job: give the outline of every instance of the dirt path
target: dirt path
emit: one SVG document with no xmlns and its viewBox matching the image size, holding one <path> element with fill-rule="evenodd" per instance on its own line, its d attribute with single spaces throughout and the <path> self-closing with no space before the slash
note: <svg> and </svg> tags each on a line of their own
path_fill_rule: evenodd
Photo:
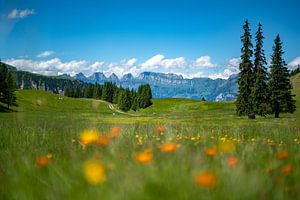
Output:
<svg viewBox="0 0 300 200">
<path fill-rule="evenodd" d="M 141 115 L 127 113 L 120 110 L 115 107 L 114 106 L 113 104 L 109 103 L 108 104 L 109 109 L 110 109 L 114 112 L 121 114 L 123 114 L 131 116 L 135 116 L 136 117 Z"/>
</svg>

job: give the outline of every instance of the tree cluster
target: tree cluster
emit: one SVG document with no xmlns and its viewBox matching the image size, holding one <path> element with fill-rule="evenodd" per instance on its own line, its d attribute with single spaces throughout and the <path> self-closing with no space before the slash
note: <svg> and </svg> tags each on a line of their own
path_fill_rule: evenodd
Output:
<svg viewBox="0 0 300 200">
<path fill-rule="evenodd" d="M 94 84 L 86 84 L 81 87 L 77 86 L 73 87 L 65 87 L 64 91 L 64 95 L 69 97 L 80 98 L 90 98 L 99 99 L 110 102 L 110 103 L 117 104 L 118 108 L 124 111 L 134 110 L 135 111 L 141 108 L 146 108 L 152 105 L 152 94 L 151 89 L 149 84 L 139 86 L 137 91 L 126 88 L 118 87 L 115 83 L 109 82 L 105 82 L 104 85 Z"/>
<path fill-rule="evenodd" d="M 282 43 L 279 35 L 276 36 L 273 48 L 273 53 L 271 59 L 270 71 L 268 73 L 266 60 L 263 47 L 263 40 L 264 38 L 261 24 L 258 25 L 258 29 L 255 36 L 255 40 L 256 44 L 253 53 L 253 46 L 251 40 L 251 34 L 248 21 L 246 20 L 243 27 L 245 33 L 240 37 L 243 45 L 241 51 L 241 62 L 238 69 L 240 70 L 238 82 L 239 88 L 238 96 L 236 100 L 236 110 L 239 115 L 246 115 L 251 119 L 255 118 L 255 115 L 265 116 L 268 114 L 275 114 L 276 119 L 278 117 L 280 112 L 288 112 L 292 113 L 296 110 L 295 101 L 291 92 L 292 86 L 290 82 L 288 69 L 283 57 Z M 254 63 L 252 59 L 254 53 Z"/>
<path fill-rule="evenodd" d="M 9 71 L 7 67 L 4 63 L 0 62 L 0 102 L 1 102 L 7 105 L 8 110 L 10 106 L 17 106 L 16 101 L 16 97 L 14 91 L 15 93 L 16 87 L 15 80 L 13 76 Z"/>
</svg>

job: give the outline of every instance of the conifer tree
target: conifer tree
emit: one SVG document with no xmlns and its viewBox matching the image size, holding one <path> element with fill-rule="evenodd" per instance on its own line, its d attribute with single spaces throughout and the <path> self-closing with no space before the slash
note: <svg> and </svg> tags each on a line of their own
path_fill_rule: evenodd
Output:
<svg viewBox="0 0 300 200">
<path fill-rule="evenodd" d="M 295 101 L 291 92 L 292 88 L 292 86 L 289 79 L 289 73 L 285 62 L 282 56 L 283 56 L 284 52 L 282 49 L 282 43 L 279 35 L 277 35 L 274 42 L 271 66 L 270 65 L 271 70 L 269 86 L 270 90 L 270 99 L 272 110 L 275 116 L 275 118 L 278 118 L 280 113 L 283 112 L 287 112 L 292 113 L 296 110 Z"/>
<path fill-rule="evenodd" d="M 130 110 L 131 106 L 131 99 L 130 90 L 128 89 L 124 90 L 123 89 L 120 93 L 119 102 L 118 101 L 118 106 L 121 110 L 126 112 Z"/>
<path fill-rule="evenodd" d="M 253 85 L 253 65 L 251 59 L 253 52 L 252 50 L 253 46 L 251 42 L 251 35 L 248 21 L 246 20 L 243 26 L 244 32 L 243 36 L 241 36 L 241 40 L 243 44 L 243 46 L 241 50 L 242 55 L 241 56 L 241 62 L 239 66 L 240 71 L 239 76 L 238 82 L 239 88 L 238 96 L 236 102 L 236 110 L 239 115 L 247 115 L 247 117 L 252 119 L 256 117 L 255 116 L 253 109 L 252 103 L 250 98 L 251 90 L 251 89 Z"/>
<path fill-rule="evenodd" d="M 7 87 L 6 79 L 8 71 L 7 67 L 1 62 L 0 63 L 0 102 L 4 102 L 4 95 L 6 91 Z"/>
<path fill-rule="evenodd" d="M 267 83 L 268 75 L 266 67 L 265 67 L 267 63 L 266 60 L 263 48 L 263 40 L 264 38 L 262 30 L 262 26 L 259 22 L 257 33 L 256 31 L 256 38 L 255 36 L 256 43 L 254 55 L 255 56 L 253 74 L 254 72 L 253 81 L 254 81 L 253 86 L 251 90 L 251 98 L 254 113 L 259 115 L 261 116 L 265 116 L 268 112 L 269 105 L 268 92 L 268 87 Z"/>
<path fill-rule="evenodd" d="M 8 108 L 8 110 L 11 105 L 17 106 L 15 93 L 14 93 L 16 89 L 16 86 L 15 81 L 11 73 L 9 72 L 8 71 L 6 78 L 6 84 L 7 88 L 5 89 L 4 96 L 4 103 L 6 103 Z"/>
<path fill-rule="evenodd" d="M 111 82 L 105 82 L 103 87 L 102 98 L 104 100 L 112 103 L 113 101 L 113 96 L 114 92 L 113 85 Z"/>
</svg>

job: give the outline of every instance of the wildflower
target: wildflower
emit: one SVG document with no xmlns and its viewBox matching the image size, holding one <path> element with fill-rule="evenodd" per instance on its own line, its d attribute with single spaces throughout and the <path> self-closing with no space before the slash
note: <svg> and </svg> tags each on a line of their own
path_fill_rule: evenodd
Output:
<svg viewBox="0 0 300 200">
<path fill-rule="evenodd" d="M 104 182 L 106 179 L 105 168 L 103 164 L 99 161 L 93 160 L 87 160 L 84 164 L 84 174 L 86 179 L 89 184 L 96 185 L 96 184 Z"/>
<path fill-rule="evenodd" d="M 210 157 L 212 157 L 216 155 L 217 153 L 217 149 L 214 147 L 210 147 L 205 150 L 205 154 Z"/>
<path fill-rule="evenodd" d="M 118 136 L 119 136 L 120 132 L 121 132 L 121 128 L 119 127 L 113 127 L 110 131 L 110 132 L 108 136 L 108 138 L 114 138 Z"/>
<path fill-rule="evenodd" d="M 285 165 L 281 168 L 281 172 L 286 175 L 290 174 L 292 172 L 293 168 L 291 164 L 287 164 Z"/>
<path fill-rule="evenodd" d="M 165 126 L 164 125 L 160 125 L 156 127 L 156 131 L 160 133 L 162 136 L 164 134 L 165 130 Z"/>
<path fill-rule="evenodd" d="M 278 160 L 282 160 L 287 159 L 289 154 L 288 153 L 287 151 L 281 151 L 277 153 L 276 158 Z"/>
<path fill-rule="evenodd" d="M 80 136 L 80 140 L 82 144 L 87 145 L 94 143 L 96 141 L 97 141 L 99 134 L 100 133 L 94 130 L 86 130 L 82 132 Z"/>
<path fill-rule="evenodd" d="M 46 156 L 44 155 L 40 155 L 42 156 L 38 156 L 36 159 L 36 164 L 37 166 L 43 168 L 41 167 L 46 167 L 49 163 L 50 159 Z"/>
<path fill-rule="evenodd" d="M 108 137 L 104 136 L 99 136 L 97 140 L 95 142 L 96 145 L 99 146 L 105 146 L 109 144 L 110 140 Z"/>
<path fill-rule="evenodd" d="M 227 153 L 231 152 L 235 150 L 235 146 L 233 142 L 229 140 L 227 140 L 223 142 L 220 142 L 218 148 L 220 152 Z"/>
<path fill-rule="evenodd" d="M 53 154 L 51 153 L 49 153 L 45 156 L 50 160 L 52 160 L 53 156 Z"/>
<path fill-rule="evenodd" d="M 195 183 L 200 186 L 206 188 L 211 189 L 209 188 L 214 188 L 216 186 L 217 182 L 217 178 L 214 172 L 208 171 L 203 171 L 199 173 L 198 173 L 196 177 L 195 178 Z"/>
<path fill-rule="evenodd" d="M 238 163 L 238 158 L 233 156 L 232 156 L 228 158 L 227 159 L 227 163 L 229 167 L 235 167 Z"/>
<path fill-rule="evenodd" d="M 136 154 L 135 155 L 135 159 L 138 163 L 142 164 L 146 164 L 152 161 L 153 159 L 153 155 L 152 150 L 153 149 L 150 148 L 146 149 L 143 151 Z"/>
<path fill-rule="evenodd" d="M 168 143 L 163 145 L 162 145 L 158 147 L 162 152 L 164 152 L 168 153 L 173 152 L 182 146 L 179 144 L 172 143 Z"/>
</svg>

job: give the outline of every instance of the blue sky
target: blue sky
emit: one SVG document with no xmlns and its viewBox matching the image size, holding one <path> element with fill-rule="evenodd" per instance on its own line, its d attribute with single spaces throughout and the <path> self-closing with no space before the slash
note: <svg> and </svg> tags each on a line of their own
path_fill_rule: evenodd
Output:
<svg viewBox="0 0 300 200">
<path fill-rule="evenodd" d="M 262 22 L 265 39 L 265 50 L 267 58 L 270 58 L 274 37 L 279 33 L 284 43 L 285 59 L 291 66 L 300 63 L 300 19 L 299 21 L 300 0 L 274 0 L 270 1 L 260 0 L 245 1 L 237 0 L 177 0 L 150 0 L 126 0 L 73 1 L 63 0 L 0 0 L 0 58 L 5 61 L 16 66 L 21 69 L 45 74 L 54 75 L 58 73 L 77 73 L 82 70 L 87 76 L 95 71 L 103 71 L 107 74 L 114 73 L 120 76 L 129 72 L 137 74 L 143 71 L 171 72 L 181 74 L 187 77 L 203 76 L 227 78 L 231 73 L 237 73 L 238 58 L 240 55 L 242 27 L 244 19 L 249 19 L 253 36 L 256 30 L 258 22 Z"/>
</svg>

